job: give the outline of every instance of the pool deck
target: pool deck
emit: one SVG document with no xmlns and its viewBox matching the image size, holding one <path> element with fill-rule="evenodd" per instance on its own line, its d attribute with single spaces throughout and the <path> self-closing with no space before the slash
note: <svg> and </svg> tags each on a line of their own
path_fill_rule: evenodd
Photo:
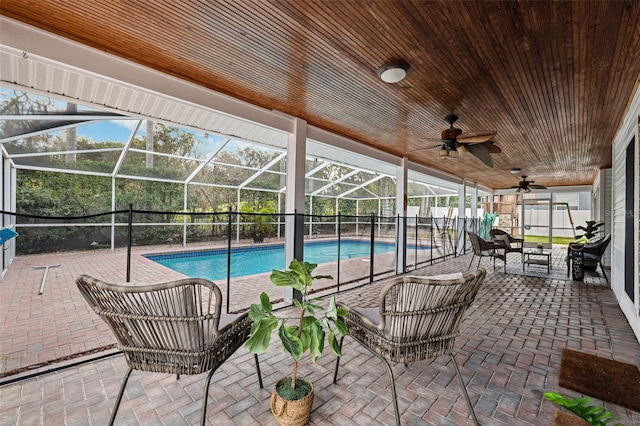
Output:
<svg viewBox="0 0 640 426">
<path fill-rule="evenodd" d="M 557 386 L 561 351 L 565 347 L 633 364 L 640 346 L 603 277 L 591 273 L 585 282 L 506 274 L 484 258 L 481 265 L 487 269 L 487 277 L 463 324 L 463 333 L 456 341 L 455 351 L 477 414 L 482 425 L 531 425 L 550 424 L 557 407 L 542 398 L 543 391 L 559 391 L 571 397 L 580 395 Z M 74 277 L 84 272 L 113 281 L 123 281 L 126 259 L 120 252 L 97 251 L 89 253 L 28 256 L 18 257 L 0 285 L 0 314 L 2 329 L 0 340 L 5 370 L 22 365 L 35 365 L 34 369 L 22 375 L 89 358 L 84 357 L 37 368 L 38 363 L 112 342 L 110 330 L 87 307 L 73 283 Z M 106 424 L 127 365 L 121 354 L 0 386 L 0 425 L 60 424 L 71 425 Z M 303 361 L 299 370 L 316 384 L 316 397 L 310 425 L 381 425 L 394 424 L 387 372 L 380 362 L 351 339 L 346 338 L 338 383 L 333 386 L 331 379 L 335 357 L 327 352 L 315 366 Z M 289 372 L 290 365 L 275 342 L 260 359 L 266 389 L 259 389 L 251 356 L 243 347 L 214 374 L 208 398 L 208 424 L 276 425 L 269 412 L 269 396 L 274 383 Z M 468 410 L 447 356 L 433 361 L 394 366 L 403 425 L 471 425 Z M 133 372 L 115 424 L 192 425 L 199 421 L 204 375 L 176 377 L 171 375 Z M 132 258 L 132 281 L 158 282 L 183 276 L 141 256 L 146 250 L 136 249 Z M 376 303 L 378 294 L 386 279 L 340 292 L 337 299 L 352 306 L 370 306 Z M 467 270 L 471 254 L 419 269 L 413 273 L 426 275 Z M 640 425 L 640 414 L 608 402 L 603 405 L 626 425 Z M 61 267 L 50 270 L 43 296 L 37 294 L 43 272 L 32 267 L 61 263 Z M 562 248 L 554 250 L 554 268 L 558 274 L 566 273 Z"/>
</svg>

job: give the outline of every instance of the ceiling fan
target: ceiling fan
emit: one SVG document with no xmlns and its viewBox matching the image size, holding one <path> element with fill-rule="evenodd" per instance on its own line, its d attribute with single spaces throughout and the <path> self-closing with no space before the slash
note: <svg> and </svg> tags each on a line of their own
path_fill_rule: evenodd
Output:
<svg viewBox="0 0 640 426">
<path fill-rule="evenodd" d="M 523 191 L 526 193 L 530 192 L 533 189 L 546 189 L 548 188 L 542 185 L 536 185 L 532 184 L 536 181 L 528 181 L 526 180 L 527 176 L 525 175 L 521 175 L 522 179 L 517 186 L 513 186 L 509 188 L 512 189 L 516 189 L 516 193 L 522 192 Z"/>
<path fill-rule="evenodd" d="M 469 152 L 489 167 L 493 167 L 493 163 L 490 153 L 501 153 L 501 149 L 490 140 L 498 133 L 494 131 L 469 132 L 462 135 L 462 130 L 454 127 L 454 123 L 458 120 L 458 116 L 454 115 L 445 116 L 445 120 L 451 127 L 443 131 L 441 139 L 427 139 L 436 141 L 440 144 L 427 148 L 430 149 L 440 147 L 440 156 L 442 159 L 457 158 L 459 152 Z"/>
</svg>

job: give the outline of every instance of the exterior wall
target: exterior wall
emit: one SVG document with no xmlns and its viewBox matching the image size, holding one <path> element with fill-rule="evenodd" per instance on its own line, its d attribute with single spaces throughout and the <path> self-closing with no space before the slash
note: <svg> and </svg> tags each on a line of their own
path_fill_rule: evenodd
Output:
<svg viewBox="0 0 640 426">
<path fill-rule="evenodd" d="M 592 193 L 593 201 L 593 205 L 592 209 L 594 214 L 593 219 L 599 222 L 604 222 L 604 232 L 600 235 L 604 236 L 612 233 L 612 169 L 602 169 L 596 179 Z M 611 265 L 611 244 L 604 253 L 603 260 L 603 264 L 607 265 Z"/>
<path fill-rule="evenodd" d="M 621 127 L 613 143 L 612 180 L 613 185 L 612 196 L 613 215 L 612 220 L 612 252 L 611 285 L 622 311 L 628 320 L 639 342 L 640 340 L 640 292 L 638 274 L 638 244 L 634 245 L 631 253 L 626 252 L 625 242 L 626 230 L 625 226 L 627 215 L 631 215 L 635 218 L 633 236 L 638 237 L 638 203 L 636 203 L 634 211 L 626 212 L 626 202 L 625 193 L 628 184 L 634 188 L 634 199 L 639 200 L 638 152 L 638 121 L 640 114 L 640 86 L 636 92 Z M 625 256 L 631 256 L 635 270 L 632 275 L 634 279 L 633 288 L 633 295 L 630 297 L 625 290 Z M 626 174 L 627 149 L 632 140 L 635 145 L 636 155 L 634 169 L 634 178 L 627 183 Z"/>
</svg>

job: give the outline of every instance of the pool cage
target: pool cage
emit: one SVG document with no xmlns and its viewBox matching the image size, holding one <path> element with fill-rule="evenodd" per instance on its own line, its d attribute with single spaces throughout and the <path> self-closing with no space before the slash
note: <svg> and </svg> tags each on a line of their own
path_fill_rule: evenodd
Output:
<svg viewBox="0 0 640 426">
<path fill-rule="evenodd" d="M 54 253 L 61 266 L 50 273 L 67 273 L 64 256 L 83 257 L 99 264 L 106 258 L 124 267 L 115 276 L 101 277 L 116 282 L 128 281 L 132 268 L 178 268 L 183 259 L 213 255 L 207 273 L 221 287 L 226 312 L 245 311 L 263 290 L 278 305 L 287 306 L 281 289 L 270 284 L 268 271 L 247 270 L 257 265 L 280 269 L 286 266 L 283 259 L 268 264 L 283 247 L 289 231 L 302 236 L 304 259 L 320 263 L 317 273 L 334 277 L 314 283 L 314 292 L 323 295 L 349 289 L 457 255 L 465 250 L 464 230 L 477 230 L 478 220 L 457 218 L 459 185 L 413 170 L 408 170 L 406 218 L 396 215 L 397 166 L 307 138 L 304 171 L 304 211 L 284 214 L 287 191 L 287 135 L 280 131 L 218 120 L 212 124 L 201 118 L 199 126 L 176 126 L 172 120 L 162 121 L 97 109 L 93 106 L 20 91 L 9 85 L 0 90 L 3 113 L 0 129 L 2 192 L 1 227 L 17 231 L 19 236 L 3 243 L 2 260 L 3 277 L 14 256 Z M 37 299 L 30 315 L 50 321 L 65 320 L 65 311 L 52 309 L 62 286 L 74 284 L 72 278 L 64 283 L 46 282 L 46 271 L 34 289 Z M 112 342 L 99 339 L 88 341 L 82 329 L 69 331 L 88 352 L 112 347 Z M 80 309 L 75 313 L 91 324 L 91 312 Z M 400 253 L 398 235 L 406 239 L 406 253 Z M 202 127 L 227 130 L 219 133 L 203 132 Z M 7 370 L 29 368 L 9 362 Z M 170 257 L 174 265 L 164 266 L 162 257 Z M 286 224 L 293 218 L 296 225 L 292 231 Z M 70 291 L 71 299 L 79 295 Z"/>
<path fill-rule="evenodd" d="M 39 253 L 156 246 L 184 250 L 230 248 L 263 243 L 280 244 L 284 241 L 287 158 L 286 135 L 272 129 L 261 129 L 259 134 L 238 130 L 246 137 L 240 138 L 98 109 L 94 107 L 14 89 L 11 85 L 2 89 L 3 124 L 1 139 L 3 158 L 3 180 L 3 188 L 14 192 L 15 202 L 3 203 L 3 226 L 15 229 L 20 235 L 10 250 L 17 255 Z M 305 169 L 305 212 L 298 211 L 304 240 L 334 240 L 345 237 L 368 241 L 372 238 L 395 245 L 400 226 L 410 247 L 433 247 L 435 252 L 423 256 L 409 250 L 404 263 L 411 265 L 456 253 L 458 223 L 451 210 L 458 200 L 458 186 L 409 169 L 407 187 L 407 218 L 396 216 L 396 166 L 315 141 L 307 138 Z M 381 272 L 371 268 L 364 276 L 369 280 Z M 398 271 L 398 265 L 389 265 L 385 270 Z"/>
</svg>

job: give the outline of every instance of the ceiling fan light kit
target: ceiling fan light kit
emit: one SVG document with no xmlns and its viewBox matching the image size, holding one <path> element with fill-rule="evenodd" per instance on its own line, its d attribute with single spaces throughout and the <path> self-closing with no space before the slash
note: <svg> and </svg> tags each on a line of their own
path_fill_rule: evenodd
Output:
<svg viewBox="0 0 640 426">
<path fill-rule="evenodd" d="M 378 68 L 377 75 L 386 83 L 395 83 L 399 82 L 405 78 L 410 68 L 409 64 L 404 61 L 393 61 L 385 64 Z"/>
</svg>

